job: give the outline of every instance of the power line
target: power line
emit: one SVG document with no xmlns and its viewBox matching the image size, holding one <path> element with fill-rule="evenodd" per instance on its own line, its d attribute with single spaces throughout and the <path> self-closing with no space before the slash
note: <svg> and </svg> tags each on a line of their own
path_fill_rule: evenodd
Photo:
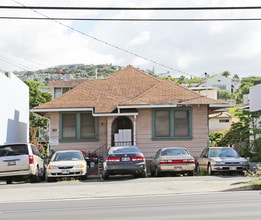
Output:
<svg viewBox="0 0 261 220">
<path fill-rule="evenodd" d="M 0 6 L 0 9 L 21 9 L 42 10 L 107 10 L 105 11 L 112 10 L 124 10 L 128 11 L 135 10 L 144 10 L 161 11 L 186 10 L 214 10 L 254 10 L 261 9 L 261 6 L 235 6 L 231 7 L 227 6 L 221 7 L 217 6 L 213 7 L 68 7 L 48 6 L 28 6 L 22 5 L 18 2 L 15 2 L 20 4 L 22 6 Z"/>
<path fill-rule="evenodd" d="M 21 20 L 61 20 L 59 21 L 66 20 L 89 21 L 114 21 L 133 22 L 131 21 L 140 22 L 138 21 L 143 22 L 145 21 L 150 22 L 196 22 L 217 21 L 260 21 L 261 19 L 261 18 L 158 18 L 154 19 L 146 18 L 78 18 L 52 17 L 35 17 L 7 16 L 0 16 L 0 19 Z"/>
</svg>

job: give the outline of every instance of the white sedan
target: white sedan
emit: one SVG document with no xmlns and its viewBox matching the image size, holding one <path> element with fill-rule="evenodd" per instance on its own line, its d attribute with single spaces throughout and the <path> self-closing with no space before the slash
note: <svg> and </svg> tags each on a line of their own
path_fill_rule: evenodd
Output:
<svg viewBox="0 0 261 220">
<path fill-rule="evenodd" d="M 57 180 L 57 178 L 78 178 L 82 180 L 86 179 L 87 177 L 87 164 L 85 160 L 81 151 L 75 150 L 70 150 L 64 151 L 66 150 L 62 151 L 56 151 L 52 157 L 47 167 L 46 175 L 47 179 L 48 182 Z"/>
</svg>

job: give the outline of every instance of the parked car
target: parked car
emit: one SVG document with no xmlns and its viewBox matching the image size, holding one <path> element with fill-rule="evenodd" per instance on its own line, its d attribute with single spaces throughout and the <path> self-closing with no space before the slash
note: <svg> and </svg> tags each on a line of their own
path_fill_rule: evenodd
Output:
<svg viewBox="0 0 261 220">
<path fill-rule="evenodd" d="M 6 144 L 0 146 L 0 180 L 4 180 L 7 184 L 11 184 L 14 181 L 30 180 L 30 182 L 37 182 L 44 178 L 45 174 L 45 166 L 44 161 L 37 147 L 32 144 L 26 143 L 19 143 L 15 144 Z"/>
<path fill-rule="evenodd" d="M 198 159 L 197 158 L 196 167 L 197 172 L 204 171 L 205 171 L 210 175 L 214 174 L 215 173 L 243 173 L 243 171 L 249 167 L 249 162 L 247 159 L 240 157 L 236 150 L 232 148 L 228 147 L 212 147 L 208 148 L 205 148 Z"/>
<path fill-rule="evenodd" d="M 59 151 L 56 151 L 51 158 L 51 159 L 47 167 L 46 176 L 48 182 L 52 181 L 56 181 L 59 177 L 60 179 L 65 178 L 77 178 L 83 180 L 87 179 L 87 164 L 81 151 L 77 150 L 63 150 Z"/>
<path fill-rule="evenodd" d="M 136 177 L 145 177 L 146 175 L 146 166 L 145 157 L 138 147 L 136 146 L 121 146 L 119 147 L 111 147 L 108 151 L 107 157 L 105 159 L 103 163 L 103 171 L 102 176 L 104 180 L 108 179 L 110 175 L 126 175 L 130 174 L 135 176 Z"/>
<path fill-rule="evenodd" d="M 158 150 L 155 155 L 152 159 L 150 166 L 152 176 L 160 176 L 164 173 L 179 174 L 186 174 L 190 176 L 194 176 L 195 165 L 195 161 L 193 157 L 187 149 L 182 147 L 170 147 L 166 148 L 163 148 Z"/>
</svg>

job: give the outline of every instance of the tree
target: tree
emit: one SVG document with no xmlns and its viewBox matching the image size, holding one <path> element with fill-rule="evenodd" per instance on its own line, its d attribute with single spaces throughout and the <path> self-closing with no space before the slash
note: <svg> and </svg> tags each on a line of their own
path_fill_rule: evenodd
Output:
<svg viewBox="0 0 261 220">
<path fill-rule="evenodd" d="M 224 71 L 222 74 L 222 76 L 225 76 L 227 78 L 231 75 L 229 71 Z"/>
<path fill-rule="evenodd" d="M 234 122 L 228 130 L 224 132 L 216 132 L 209 135 L 210 140 L 215 144 L 219 146 L 230 146 L 232 145 L 236 147 L 242 156 L 246 157 L 250 157 L 251 161 L 261 161 L 261 138 L 260 140 L 261 131 L 257 125 L 258 118 L 259 120 L 261 116 L 261 111 L 251 112 L 247 110 L 243 110 L 238 107 L 235 111 L 235 116 L 239 118 L 239 122 Z"/>
<path fill-rule="evenodd" d="M 40 89 L 40 88 L 45 86 L 41 81 L 37 81 L 29 80 L 24 82 L 29 86 L 29 106 L 31 110 L 34 107 L 47 102 L 51 100 L 51 94 L 45 92 L 41 92 Z M 47 127 L 48 121 L 48 120 L 38 116 L 36 114 L 30 113 L 30 142 L 33 143 L 38 146 L 39 144 L 37 141 L 36 135 L 37 131 Z"/>
</svg>

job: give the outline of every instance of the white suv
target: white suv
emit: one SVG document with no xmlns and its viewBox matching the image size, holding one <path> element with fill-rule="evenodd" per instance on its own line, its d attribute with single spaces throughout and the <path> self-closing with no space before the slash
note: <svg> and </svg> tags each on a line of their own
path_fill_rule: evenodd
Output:
<svg viewBox="0 0 261 220">
<path fill-rule="evenodd" d="M 18 181 L 28 179 L 32 182 L 38 182 L 45 177 L 45 165 L 43 160 L 37 147 L 31 144 L 24 144 L 21 143 L 17 144 L 10 144 L 0 145 L 0 180 L 5 180 L 7 184 L 11 184 L 13 180 Z"/>
</svg>

